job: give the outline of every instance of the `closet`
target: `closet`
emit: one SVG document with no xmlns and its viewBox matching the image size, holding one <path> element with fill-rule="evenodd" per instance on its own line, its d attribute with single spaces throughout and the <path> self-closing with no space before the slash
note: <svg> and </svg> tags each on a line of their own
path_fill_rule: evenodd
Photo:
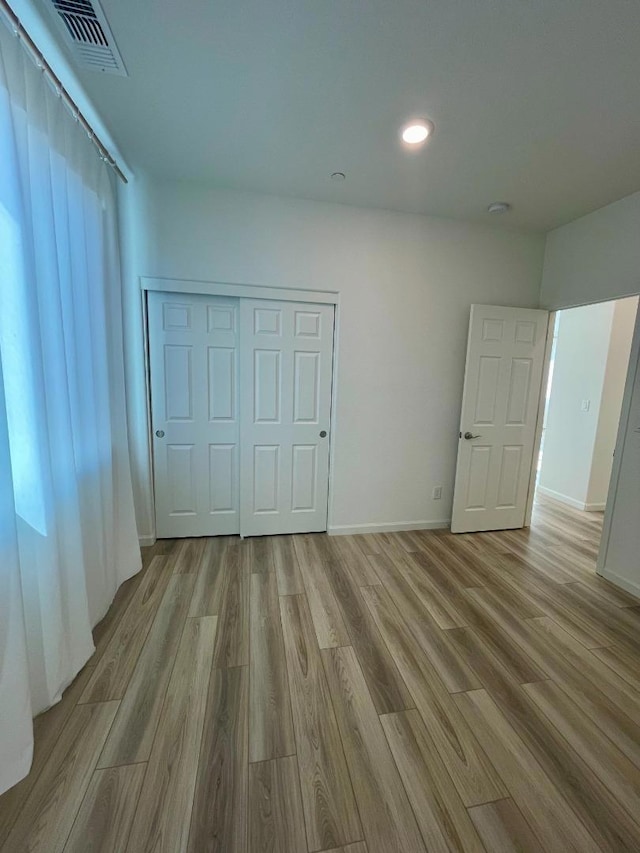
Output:
<svg viewBox="0 0 640 853">
<path fill-rule="evenodd" d="M 209 536 L 235 534 L 245 536 L 322 531 L 327 529 L 327 518 L 334 314 L 334 305 L 243 297 L 149 291 L 148 296 L 149 353 L 156 526 L 158 538 Z"/>
</svg>

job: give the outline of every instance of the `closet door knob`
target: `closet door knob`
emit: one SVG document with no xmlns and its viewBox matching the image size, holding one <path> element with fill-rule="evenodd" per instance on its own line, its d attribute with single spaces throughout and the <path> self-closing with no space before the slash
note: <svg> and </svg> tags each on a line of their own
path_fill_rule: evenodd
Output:
<svg viewBox="0 0 640 853">
<path fill-rule="evenodd" d="M 327 436 L 327 432 L 325 430 L 321 430 L 319 434 L 321 438 L 325 438 Z"/>
<path fill-rule="evenodd" d="M 165 434 L 165 432 L 164 431 L 160 429 L 161 430 L 157 430 L 155 434 L 157 438 L 163 438 Z"/>
</svg>

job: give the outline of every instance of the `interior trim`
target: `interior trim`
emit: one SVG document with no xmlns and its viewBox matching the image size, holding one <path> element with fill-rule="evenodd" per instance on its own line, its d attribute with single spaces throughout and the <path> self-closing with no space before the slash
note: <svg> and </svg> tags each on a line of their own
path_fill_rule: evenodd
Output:
<svg viewBox="0 0 640 853">
<path fill-rule="evenodd" d="M 370 523 L 351 525 L 329 525 L 327 532 L 330 535 L 349 535 L 369 533 L 394 532 L 417 530 L 446 529 L 450 527 L 450 519 L 446 520 Z"/>
<path fill-rule="evenodd" d="M 597 570 L 597 574 L 602 577 L 640 599 L 640 584 L 606 569 L 605 568 Z"/>
<path fill-rule="evenodd" d="M 327 291 L 245 284 L 241 284 L 206 281 L 198 281 L 172 278 L 140 277 L 141 289 L 145 291 L 155 291 L 235 297 L 329 304 L 339 304 L 339 293 L 335 291 Z"/>
<path fill-rule="evenodd" d="M 538 485 L 536 490 L 541 494 L 546 495 L 577 510 L 590 512 L 593 511 L 604 511 L 606 507 L 606 502 L 596 502 L 586 503 L 546 487 Z"/>
</svg>

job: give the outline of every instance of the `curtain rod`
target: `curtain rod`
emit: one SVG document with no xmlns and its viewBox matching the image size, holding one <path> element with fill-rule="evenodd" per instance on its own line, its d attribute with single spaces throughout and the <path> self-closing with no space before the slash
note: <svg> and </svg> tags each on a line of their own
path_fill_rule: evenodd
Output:
<svg viewBox="0 0 640 853">
<path fill-rule="evenodd" d="M 51 80 L 72 114 L 86 131 L 92 143 L 96 146 L 102 158 L 115 172 L 118 177 L 127 185 L 128 180 L 109 151 L 96 134 L 92 127 L 43 55 L 29 35 L 16 14 L 5 0 L 0 0 L 0 10 L 6 15 L 15 33 L 30 50 L 38 66 Z"/>
</svg>

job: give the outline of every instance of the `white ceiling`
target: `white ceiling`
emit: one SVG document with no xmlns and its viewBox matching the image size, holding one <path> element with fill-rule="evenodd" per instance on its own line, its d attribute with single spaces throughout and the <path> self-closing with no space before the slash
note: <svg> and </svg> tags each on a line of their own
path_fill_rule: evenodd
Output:
<svg viewBox="0 0 640 853">
<path fill-rule="evenodd" d="M 640 0 L 101 0 L 130 76 L 125 78 L 78 71 L 79 76 L 129 162 L 156 175 L 256 191 L 498 223 L 484 212 L 489 201 L 508 200 L 514 211 L 498 221 L 506 225 L 548 230 L 640 188 Z M 412 116 L 426 116 L 435 122 L 435 136 L 421 151 L 406 152 L 399 141 L 398 128 Z M 344 183 L 330 182 L 329 174 L 339 169 L 348 175 Z"/>
</svg>

